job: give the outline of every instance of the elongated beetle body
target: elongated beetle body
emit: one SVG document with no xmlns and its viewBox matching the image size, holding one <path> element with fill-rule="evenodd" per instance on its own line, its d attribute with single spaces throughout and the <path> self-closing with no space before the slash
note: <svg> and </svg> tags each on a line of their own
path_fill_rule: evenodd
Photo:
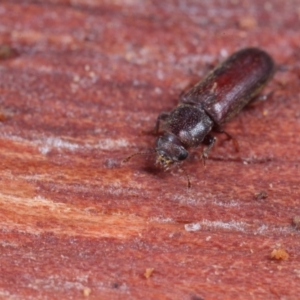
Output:
<svg viewBox="0 0 300 300">
<path fill-rule="evenodd" d="M 221 128 L 224 124 L 240 112 L 242 108 L 250 102 L 261 90 L 272 77 L 275 71 L 275 66 L 271 57 L 264 51 L 257 48 L 246 48 L 235 53 L 209 73 L 205 78 L 188 91 L 181 97 L 179 105 L 175 109 L 168 113 L 164 112 L 158 116 L 156 123 L 155 131 L 162 134 L 157 139 L 155 149 L 148 151 L 135 153 L 124 160 L 127 161 L 137 154 L 147 154 L 153 152 L 157 155 L 156 162 L 166 169 L 173 164 L 177 164 L 188 157 L 188 148 L 197 147 L 202 143 L 207 145 L 202 154 L 203 159 L 207 158 L 209 152 L 217 139 L 209 133 L 213 131 L 225 133 L 231 139 L 233 139 L 236 148 L 238 148 L 237 141 Z M 190 182 L 187 173 L 188 185 L 190 188 Z"/>
<path fill-rule="evenodd" d="M 157 162 L 166 168 L 172 164 L 184 160 L 188 157 L 187 148 L 196 147 L 203 143 L 208 145 L 203 152 L 203 158 L 207 157 L 209 152 L 216 140 L 217 139 L 209 134 L 212 130 L 223 132 L 222 125 L 239 113 L 241 109 L 253 99 L 273 76 L 275 68 L 272 58 L 265 52 L 256 48 L 246 48 L 235 53 L 209 73 L 208 76 L 198 83 L 186 93 L 181 98 L 180 104 L 173 110 L 169 113 L 164 113 L 160 114 L 157 120 L 156 127 L 157 132 L 162 131 L 162 135 L 157 139 L 155 151 L 157 154 Z M 225 132 L 230 138 L 232 137 Z"/>
</svg>

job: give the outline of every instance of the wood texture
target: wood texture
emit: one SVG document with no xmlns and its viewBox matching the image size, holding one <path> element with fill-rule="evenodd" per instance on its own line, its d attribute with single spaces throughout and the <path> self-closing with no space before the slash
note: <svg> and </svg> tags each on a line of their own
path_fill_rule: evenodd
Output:
<svg viewBox="0 0 300 300">
<path fill-rule="evenodd" d="M 300 137 L 300 58 L 299 54 L 300 0 L 262 2 L 257 0 L 213 1 L 92 1 L 75 0 L 21 1 L 2 0 L 0 4 L 0 65 L 0 236 L 0 299 L 255 299 L 300 299 L 300 232 L 291 222 L 300 214 L 299 155 Z M 183 166 L 191 178 L 192 188 L 187 190 L 185 177 L 181 171 L 163 172 L 154 166 L 153 157 L 139 156 L 122 166 L 121 160 L 139 150 L 153 148 L 156 137 L 143 133 L 152 129 L 159 113 L 173 108 L 177 103 L 179 95 L 185 87 L 204 77 L 213 66 L 238 49 L 249 46 L 260 47 L 271 54 L 280 69 L 263 93 L 272 92 L 266 101 L 251 105 L 224 128 L 239 140 L 240 152 L 236 153 L 232 144 L 220 135 L 205 169 L 195 152 Z"/>
</svg>

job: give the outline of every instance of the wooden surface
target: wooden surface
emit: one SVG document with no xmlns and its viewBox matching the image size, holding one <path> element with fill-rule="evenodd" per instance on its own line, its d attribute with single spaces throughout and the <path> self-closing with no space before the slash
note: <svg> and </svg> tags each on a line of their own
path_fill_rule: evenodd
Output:
<svg viewBox="0 0 300 300">
<path fill-rule="evenodd" d="M 0 4 L 0 104 L 1 119 L 0 128 L 0 299 L 7 299 L 266 299 L 300 299 L 300 231 L 292 225 L 293 218 L 300 215 L 299 155 L 300 137 L 300 57 L 299 52 L 300 0 L 260 1 L 256 0 L 232 1 L 82 1 L 13 1 L 3 0 Z M 154 157 L 139 156 L 122 166 L 121 160 L 137 151 L 154 147 L 155 137 L 142 133 L 152 129 L 158 113 L 172 109 L 177 103 L 179 94 L 186 86 L 199 80 L 217 63 L 235 51 L 248 46 L 260 47 L 272 55 L 280 69 L 263 93 L 274 92 L 267 100 L 250 106 L 224 128 L 238 139 L 241 152 L 235 153 L 232 143 L 220 136 L 205 169 L 194 151 L 183 167 L 191 178 L 192 188 L 188 190 L 185 176 L 180 171 L 164 172 L 153 166 Z"/>
</svg>

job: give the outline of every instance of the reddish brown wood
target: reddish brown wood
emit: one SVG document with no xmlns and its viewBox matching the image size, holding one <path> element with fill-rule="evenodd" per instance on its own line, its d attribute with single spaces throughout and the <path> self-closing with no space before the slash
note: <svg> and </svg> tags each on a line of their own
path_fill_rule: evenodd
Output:
<svg viewBox="0 0 300 300">
<path fill-rule="evenodd" d="M 195 1 L 5 1 L 0 2 L 0 45 L 9 45 L 13 54 L 0 59 L 0 236 L 0 299 L 182 299 L 298 299 L 300 292 L 300 232 L 291 220 L 300 215 L 299 154 L 300 108 L 299 1 Z M 180 93 L 185 87 L 201 78 L 219 61 L 236 50 L 249 46 L 260 47 L 269 52 L 283 71 L 279 71 L 263 93 L 273 92 L 267 101 L 251 105 L 224 128 L 239 140 L 240 152 L 236 153 L 231 142 L 226 142 L 221 135 L 204 168 L 195 154 L 182 166 L 191 177 L 192 189 L 186 190 L 186 178 L 179 171 L 163 172 L 155 168 L 151 158 L 140 156 L 122 166 L 121 160 L 134 152 L 155 146 L 155 137 L 142 133 L 152 129 L 158 113 L 174 108 Z M 273 249 L 285 251 L 288 259 L 270 259 Z"/>
</svg>

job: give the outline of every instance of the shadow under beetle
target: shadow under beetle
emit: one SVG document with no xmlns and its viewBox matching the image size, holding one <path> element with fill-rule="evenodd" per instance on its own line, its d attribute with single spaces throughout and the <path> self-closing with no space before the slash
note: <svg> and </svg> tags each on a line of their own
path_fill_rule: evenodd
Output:
<svg viewBox="0 0 300 300">
<path fill-rule="evenodd" d="M 202 154 L 203 159 L 207 158 L 208 154 L 217 139 L 209 133 L 213 130 L 224 133 L 230 138 L 232 138 L 229 134 L 222 130 L 222 125 L 239 113 L 242 108 L 250 102 L 261 90 L 272 77 L 275 70 L 275 66 L 273 60 L 265 51 L 255 48 L 246 48 L 235 53 L 228 58 L 214 69 L 201 81 L 188 91 L 181 97 L 179 105 L 175 109 L 168 113 L 164 112 L 158 116 L 155 128 L 156 133 L 163 133 L 158 138 L 156 142 L 156 148 L 151 151 L 157 153 L 156 163 L 160 164 L 166 169 L 172 164 L 181 162 L 188 157 L 188 148 L 197 147 L 202 143 L 207 145 Z M 139 152 L 128 157 L 125 161 L 138 154 L 148 153 L 146 152 Z M 188 185 L 190 188 L 190 182 L 188 177 Z"/>
</svg>

